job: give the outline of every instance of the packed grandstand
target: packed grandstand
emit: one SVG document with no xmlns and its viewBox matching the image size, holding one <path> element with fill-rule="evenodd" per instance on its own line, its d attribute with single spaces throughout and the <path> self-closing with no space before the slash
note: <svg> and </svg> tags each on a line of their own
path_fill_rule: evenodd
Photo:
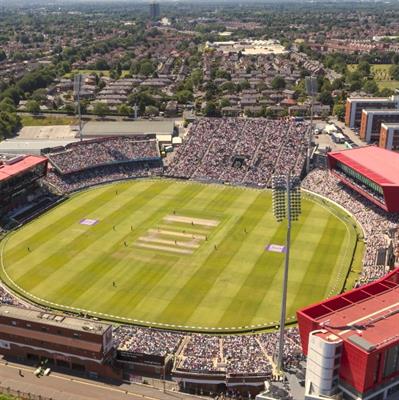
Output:
<svg viewBox="0 0 399 400">
<path fill-rule="evenodd" d="M 48 185 L 65 194 L 93 185 L 124 179 L 163 175 L 169 177 L 224 182 L 235 184 L 265 187 L 269 186 L 274 171 L 284 172 L 290 170 L 299 176 L 303 171 L 306 157 L 308 125 L 289 120 L 245 119 L 238 118 L 218 119 L 205 118 L 194 122 L 185 141 L 177 150 L 166 169 L 163 165 L 157 141 L 152 139 L 110 138 L 77 143 L 60 148 L 48 149 L 45 153 L 52 166 L 44 180 Z M 259 333 L 250 335 L 224 336 L 185 333 L 130 326 L 118 326 L 113 331 L 117 351 L 163 357 L 174 356 L 173 372 L 177 375 L 187 372 L 198 374 L 222 375 L 226 379 L 239 375 L 249 376 L 257 375 L 267 380 L 272 377 L 277 338 L 277 333 Z M 363 268 L 357 285 L 362 285 L 379 278 L 386 273 L 385 251 L 398 225 L 398 216 L 385 212 L 360 195 L 340 183 L 324 169 L 314 169 L 302 180 L 302 187 L 340 204 L 354 216 L 363 228 L 366 247 L 363 262 Z M 286 366 L 296 368 L 302 360 L 298 331 L 294 328 L 288 330 L 284 357 Z M 26 307 L 23 303 L 0 286 L 0 302 Z"/>
</svg>

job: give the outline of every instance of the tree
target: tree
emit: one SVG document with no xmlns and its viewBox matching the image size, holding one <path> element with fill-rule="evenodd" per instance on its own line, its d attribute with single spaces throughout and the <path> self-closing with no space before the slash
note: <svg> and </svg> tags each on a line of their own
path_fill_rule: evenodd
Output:
<svg viewBox="0 0 399 400">
<path fill-rule="evenodd" d="M 139 73 L 142 75 L 148 76 L 154 73 L 155 69 L 151 61 L 147 60 L 148 61 L 145 61 L 140 64 L 140 68 Z"/>
<path fill-rule="evenodd" d="M 102 59 L 100 59 L 96 61 L 95 65 L 95 69 L 98 70 L 109 70 L 109 66 L 106 60 Z"/>
<path fill-rule="evenodd" d="M 67 103 L 67 105 L 66 103 L 63 110 L 66 112 L 64 113 L 70 114 L 74 114 L 75 112 L 75 108 L 73 104 L 71 103 Z"/>
<path fill-rule="evenodd" d="M 0 114 L 0 139 L 3 139 L 5 137 L 9 137 L 16 133 L 21 127 L 21 121 L 19 116 L 14 112 L 1 111 Z"/>
<path fill-rule="evenodd" d="M 159 109 L 157 107 L 149 105 L 151 106 L 145 106 L 145 114 L 151 116 L 158 116 L 159 114 Z"/>
<path fill-rule="evenodd" d="M 248 80 L 243 80 L 239 82 L 238 86 L 241 91 L 244 90 L 245 90 L 250 88 L 250 84 Z"/>
<path fill-rule="evenodd" d="M 205 99 L 208 100 L 212 99 L 218 92 L 218 88 L 212 81 L 208 83 L 205 88 L 206 92 L 205 95 Z"/>
<path fill-rule="evenodd" d="M 191 80 L 194 85 L 194 86 L 198 87 L 202 82 L 203 78 L 203 74 L 201 70 L 199 69 L 195 69 L 191 74 Z"/>
<path fill-rule="evenodd" d="M 384 97 L 388 97 L 393 95 L 394 93 L 395 92 L 391 89 L 387 88 L 383 88 L 381 91 L 380 89 L 379 96 Z"/>
<path fill-rule="evenodd" d="M 375 94 L 377 93 L 379 89 L 377 83 L 373 80 L 368 80 L 364 83 L 363 88 L 363 90 L 368 93 L 371 94 Z"/>
<path fill-rule="evenodd" d="M 281 90 L 285 88 L 286 84 L 285 79 L 281 76 L 277 76 L 272 80 L 271 84 L 273 89 L 277 90 Z"/>
<path fill-rule="evenodd" d="M 178 102 L 182 104 L 185 104 L 193 100 L 193 94 L 191 91 L 187 90 L 181 90 L 176 93 L 176 97 Z"/>
<path fill-rule="evenodd" d="M 111 112 L 107 104 L 100 102 L 98 102 L 94 104 L 93 110 L 94 114 L 100 117 L 103 117 Z"/>
<path fill-rule="evenodd" d="M 121 104 L 118 108 L 118 113 L 125 116 L 129 116 L 132 115 L 133 111 L 131 107 L 126 104 Z"/>
<path fill-rule="evenodd" d="M 320 101 L 324 104 L 326 105 L 330 105 L 330 107 L 333 103 L 333 99 L 331 93 L 327 91 L 324 91 L 319 94 L 318 99 Z"/>
<path fill-rule="evenodd" d="M 0 103 L 0 111 L 3 111 L 11 113 L 16 113 L 16 108 L 14 103 L 12 99 L 8 98 L 4 98 Z"/>
<path fill-rule="evenodd" d="M 231 94 L 236 92 L 236 86 L 233 82 L 229 81 L 228 82 L 224 82 L 220 87 L 222 91 L 226 91 Z"/>
<path fill-rule="evenodd" d="M 220 113 L 214 102 L 210 101 L 208 101 L 204 109 L 204 115 L 208 117 L 216 117 L 220 116 Z"/>
<path fill-rule="evenodd" d="M 390 74 L 392 79 L 395 80 L 399 80 L 399 65 L 392 65 L 390 68 Z"/>
<path fill-rule="evenodd" d="M 220 107 L 222 108 L 230 106 L 231 104 L 229 100 L 225 98 L 222 98 L 220 101 Z"/>
<path fill-rule="evenodd" d="M 0 62 L 6 60 L 7 58 L 6 54 L 4 50 L 0 49 Z"/>
<path fill-rule="evenodd" d="M 345 106 L 341 103 L 337 103 L 339 104 L 335 104 L 333 108 L 333 113 L 340 121 L 344 120 L 345 114 Z"/>
<path fill-rule="evenodd" d="M 26 109 L 29 113 L 36 114 L 40 113 L 40 107 L 39 103 L 35 100 L 29 100 L 26 104 Z"/>
<path fill-rule="evenodd" d="M 140 113 L 144 112 L 146 106 L 150 105 L 154 105 L 155 106 L 157 104 L 155 100 L 149 92 L 145 91 L 141 91 L 141 92 L 131 94 L 128 98 L 128 102 L 131 106 L 138 105 Z"/>
<path fill-rule="evenodd" d="M 370 64 L 366 61 L 361 61 L 358 65 L 357 71 L 363 76 L 367 76 L 370 75 L 371 69 L 371 68 Z"/>
<path fill-rule="evenodd" d="M 392 61 L 391 59 L 392 64 L 399 64 L 399 54 L 394 54 L 392 57 Z"/>
</svg>

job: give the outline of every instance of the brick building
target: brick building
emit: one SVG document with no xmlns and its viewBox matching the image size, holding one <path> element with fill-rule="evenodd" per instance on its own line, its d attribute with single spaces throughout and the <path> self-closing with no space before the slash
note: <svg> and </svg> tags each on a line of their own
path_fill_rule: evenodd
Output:
<svg viewBox="0 0 399 400">
<path fill-rule="evenodd" d="M 0 305 L 0 353 L 7 357 L 15 358 L 20 361 L 38 363 L 46 360 L 46 366 L 69 369 L 75 372 L 81 373 L 93 378 L 101 377 L 118 379 L 120 376 L 118 371 L 113 364 L 115 351 L 113 341 L 111 325 L 89 320 L 35 310 L 31 310 L 7 305 Z"/>
<path fill-rule="evenodd" d="M 399 98 L 394 96 L 386 98 L 348 98 L 346 102 L 345 119 L 345 125 L 353 129 L 360 127 L 361 122 L 362 110 L 365 109 L 399 109 Z"/>
<path fill-rule="evenodd" d="M 399 123 L 382 123 L 380 133 L 379 146 L 386 149 L 395 151 L 399 151 Z"/>
</svg>

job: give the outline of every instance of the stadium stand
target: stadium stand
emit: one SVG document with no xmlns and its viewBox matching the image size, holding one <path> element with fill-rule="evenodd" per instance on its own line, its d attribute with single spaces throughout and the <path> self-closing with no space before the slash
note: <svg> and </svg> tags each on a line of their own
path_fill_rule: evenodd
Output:
<svg viewBox="0 0 399 400">
<path fill-rule="evenodd" d="M 48 161 L 46 157 L 36 156 L 21 154 L 14 154 L 0 153 L 0 231 L 9 229 L 29 220 L 55 204 L 61 199 L 42 185 L 42 179 L 46 176 Z"/>
<path fill-rule="evenodd" d="M 237 184 L 253 185 L 263 187 L 270 186 L 272 174 L 276 171 L 283 174 L 290 169 L 294 169 L 294 174 L 301 174 L 306 155 L 306 136 L 309 126 L 305 123 L 300 123 L 285 119 L 279 120 L 230 118 L 218 119 L 204 118 L 194 122 L 190 130 L 188 138 L 178 150 L 165 175 L 173 177 L 227 182 Z"/>
<path fill-rule="evenodd" d="M 90 186 L 112 181 L 138 177 L 147 177 L 162 174 L 163 169 L 157 140 L 141 137 L 111 137 L 71 143 L 65 146 L 51 149 L 46 149 L 42 152 L 47 156 L 53 168 L 47 174 L 46 181 L 61 192 L 66 193 L 74 191 Z"/>
<path fill-rule="evenodd" d="M 285 120 L 247 119 L 238 118 L 222 119 L 205 118 L 194 122 L 184 143 L 177 151 L 165 175 L 171 177 L 215 181 L 264 187 L 269 186 L 272 174 L 276 171 L 283 173 L 293 168 L 295 174 L 301 174 L 306 154 L 306 139 L 308 124 Z M 173 359 L 173 374 L 181 382 L 192 379 L 194 373 L 206 380 L 216 376 L 219 383 L 222 378 L 223 386 L 218 388 L 230 396 L 238 381 L 263 385 L 266 379 L 273 379 L 273 365 L 278 333 L 221 336 L 185 333 L 123 325 L 114 328 L 113 335 L 118 359 L 122 362 L 138 362 L 142 365 L 147 363 L 159 372 L 166 361 Z M 109 181 L 164 174 L 157 141 L 151 139 L 116 137 L 90 140 L 44 151 L 53 167 L 45 179 L 47 183 L 66 193 Z M 302 184 L 303 188 L 326 197 L 341 205 L 355 216 L 364 229 L 366 246 L 363 262 L 364 267 L 357 285 L 364 285 L 386 274 L 385 264 L 381 262 L 391 231 L 397 229 L 399 217 L 382 210 L 363 197 L 341 183 L 325 170 L 315 169 L 307 175 Z M 297 369 L 303 360 L 298 329 L 288 329 L 284 356 L 285 364 L 288 368 Z M 0 286 L 0 304 L 24 306 L 16 297 Z M 21 214 L 26 203 L 21 203 Z"/>
<path fill-rule="evenodd" d="M 50 162 L 60 174 L 67 174 L 113 163 L 119 164 L 134 161 L 143 161 L 158 160 L 160 155 L 156 140 L 137 140 L 125 137 L 113 137 L 80 142 L 76 142 L 66 145 L 65 147 L 53 149 L 46 154 Z"/>
<path fill-rule="evenodd" d="M 398 225 L 399 219 L 398 214 L 388 213 L 378 207 L 358 193 L 339 182 L 339 180 L 325 170 L 316 169 L 310 172 L 302 182 L 302 187 L 316 193 L 324 196 L 336 202 L 352 213 L 364 229 L 365 235 L 366 248 L 363 261 L 363 268 L 359 282 L 362 285 L 370 282 L 383 276 L 386 272 L 384 266 L 377 262 L 379 252 L 387 247 L 388 235 L 390 230 L 396 230 Z"/>
</svg>

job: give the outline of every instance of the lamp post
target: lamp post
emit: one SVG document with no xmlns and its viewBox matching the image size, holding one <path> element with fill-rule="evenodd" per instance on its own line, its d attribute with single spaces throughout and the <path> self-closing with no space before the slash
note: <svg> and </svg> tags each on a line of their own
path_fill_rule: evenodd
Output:
<svg viewBox="0 0 399 400">
<path fill-rule="evenodd" d="M 291 239 L 291 229 L 292 221 L 296 221 L 301 213 L 301 203 L 300 180 L 298 176 L 291 176 L 291 170 L 286 176 L 277 175 L 272 177 L 273 199 L 273 212 L 277 222 L 282 222 L 285 218 L 287 221 L 287 229 L 285 251 L 285 260 L 283 282 L 281 307 L 280 320 L 278 355 L 277 364 L 278 371 L 281 372 L 283 367 L 284 341 L 286 314 L 287 293 L 288 283 L 289 262 Z"/>
<path fill-rule="evenodd" d="M 306 173 L 308 173 L 310 169 L 310 159 L 311 145 L 311 141 L 313 133 L 313 128 L 314 106 L 314 98 L 316 94 L 318 89 L 317 86 L 317 81 L 316 77 L 312 76 L 307 76 L 309 77 L 305 77 L 305 88 L 307 93 L 311 98 L 311 113 L 310 117 L 311 117 L 309 134 L 308 137 L 308 145 L 306 163 Z"/>
<path fill-rule="evenodd" d="M 80 94 L 82 83 L 82 76 L 81 74 L 77 74 L 74 78 L 74 91 L 77 103 L 78 114 L 79 122 L 79 133 L 80 141 L 82 141 L 82 126 L 81 113 Z"/>
</svg>

